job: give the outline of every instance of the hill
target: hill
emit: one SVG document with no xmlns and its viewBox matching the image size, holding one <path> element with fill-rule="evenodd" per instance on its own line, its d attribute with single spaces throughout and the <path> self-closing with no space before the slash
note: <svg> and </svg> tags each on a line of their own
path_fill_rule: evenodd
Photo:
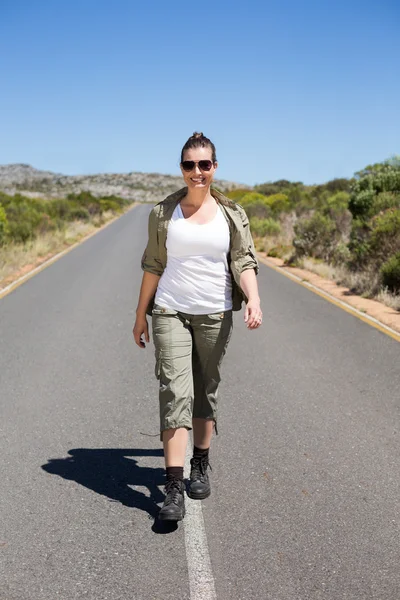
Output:
<svg viewBox="0 0 400 600">
<path fill-rule="evenodd" d="M 70 176 L 46 171 L 38 170 L 28 164 L 10 164 L 8 165 L 0 165 L 0 190 L 11 195 L 19 193 L 29 197 L 54 198 L 62 198 L 72 193 L 77 195 L 82 191 L 90 191 L 94 196 L 101 197 L 113 195 L 136 201 L 156 202 L 184 186 L 183 179 L 179 176 L 167 175 L 156 173 L 142 173 L 138 172 L 122 173 L 108 173 Z M 223 180 L 215 180 L 215 184 L 221 191 L 225 192 L 239 188 L 247 187 L 240 184 Z"/>
</svg>

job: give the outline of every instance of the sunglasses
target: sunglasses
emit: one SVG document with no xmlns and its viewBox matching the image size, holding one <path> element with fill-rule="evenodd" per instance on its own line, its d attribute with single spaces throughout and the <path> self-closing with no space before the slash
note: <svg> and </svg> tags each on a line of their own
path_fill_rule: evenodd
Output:
<svg viewBox="0 0 400 600">
<path fill-rule="evenodd" d="M 210 160 L 201 160 L 197 162 L 188 160 L 181 162 L 182 169 L 187 172 L 189 172 L 193 170 L 196 164 L 197 165 L 198 165 L 200 170 L 205 171 L 210 171 L 214 163 Z"/>
</svg>

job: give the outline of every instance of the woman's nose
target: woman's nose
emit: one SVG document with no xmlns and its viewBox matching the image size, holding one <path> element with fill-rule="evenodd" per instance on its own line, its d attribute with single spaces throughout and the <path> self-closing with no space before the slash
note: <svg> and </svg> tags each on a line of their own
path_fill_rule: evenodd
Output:
<svg viewBox="0 0 400 600">
<path fill-rule="evenodd" d="M 194 168 L 194 171 L 196 175 L 200 175 L 199 174 L 201 175 L 201 171 L 198 165 L 196 164 Z"/>
</svg>

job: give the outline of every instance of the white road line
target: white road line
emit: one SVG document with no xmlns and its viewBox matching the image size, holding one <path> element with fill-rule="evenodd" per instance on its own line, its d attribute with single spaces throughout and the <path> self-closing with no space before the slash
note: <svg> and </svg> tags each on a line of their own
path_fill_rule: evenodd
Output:
<svg viewBox="0 0 400 600">
<path fill-rule="evenodd" d="M 216 600 L 215 586 L 212 571 L 201 504 L 200 500 L 192 500 L 185 496 L 186 514 L 183 522 L 184 526 L 185 542 L 189 576 L 190 596 L 190 600 Z M 189 478 L 190 472 L 190 461 L 192 449 L 191 444 L 188 442 L 185 464 L 185 477 Z"/>
</svg>

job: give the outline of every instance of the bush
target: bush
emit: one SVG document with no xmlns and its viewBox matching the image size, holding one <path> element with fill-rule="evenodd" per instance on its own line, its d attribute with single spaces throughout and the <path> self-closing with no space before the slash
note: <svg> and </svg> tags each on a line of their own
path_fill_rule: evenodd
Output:
<svg viewBox="0 0 400 600">
<path fill-rule="evenodd" d="M 88 210 L 84 207 L 82 207 L 76 206 L 71 209 L 69 216 L 70 220 L 73 221 L 78 220 L 87 221 L 90 219 L 90 215 Z"/>
<path fill-rule="evenodd" d="M 36 231 L 42 219 L 43 214 L 35 209 L 35 203 L 32 203 L 29 199 L 17 194 L 12 198 L 12 202 L 6 206 L 6 213 L 9 225 L 9 237 L 16 242 L 24 242 L 29 239 L 33 239 L 36 235 Z"/>
<path fill-rule="evenodd" d="M 349 267 L 355 270 L 363 267 L 367 264 L 370 250 L 370 246 L 369 244 L 371 227 L 366 223 L 358 218 L 353 221 L 350 237 L 350 241 L 348 246 L 351 256 Z"/>
<path fill-rule="evenodd" d="M 71 210 L 71 204 L 68 200 L 62 199 L 54 199 L 49 202 L 49 207 L 48 211 L 51 217 L 67 220 L 69 219 Z"/>
<path fill-rule="evenodd" d="M 261 202 L 267 204 L 267 197 L 264 195 L 259 193 L 253 192 L 247 192 L 242 198 L 240 203 L 243 208 L 247 207 L 246 206 L 255 202 Z"/>
<path fill-rule="evenodd" d="M 265 202 L 261 201 L 256 201 L 248 204 L 244 207 L 246 213 L 249 219 L 254 218 L 263 219 L 271 217 L 272 213 L 270 208 Z"/>
<path fill-rule="evenodd" d="M 278 245 L 273 247 L 268 250 L 267 255 L 273 258 L 283 258 L 289 254 L 291 253 L 291 246 L 282 245 Z"/>
<path fill-rule="evenodd" d="M 400 251 L 382 265 L 380 271 L 382 278 L 383 285 L 387 288 L 392 292 L 396 293 L 400 293 Z"/>
<path fill-rule="evenodd" d="M 250 227 L 252 232 L 255 237 L 260 237 L 271 236 L 279 234 L 281 230 L 279 223 L 272 219 L 271 218 L 261 219 L 254 217 L 250 219 Z"/>
<path fill-rule="evenodd" d="M 376 215 L 391 208 L 400 208 L 400 193 L 388 192 L 382 192 L 374 198 L 374 201 L 372 207 L 372 212 L 371 216 Z"/>
<path fill-rule="evenodd" d="M 0 203 L 0 246 L 4 244 L 6 240 L 7 236 L 9 232 L 9 227 L 7 218 L 6 213 L 2 205 Z"/>
<path fill-rule="evenodd" d="M 324 213 L 332 217 L 334 217 L 339 214 L 342 213 L 348 209 L 349 199 L 350 197 L 348 193 L 344 192 L 339 192 L 327 198 L 324 209 Z"/>
<path fill-rule="evenodd" d="M 280 193 L 272 195 L 267 198 L 267 202 L 271 209 L 274 215 L 277 215 L 282 212 L 290 212 L 291 207 L 288 196 L 284 194 Z"/>
<path fill-rule="evenodd" d="M 96 216 L 101 216 L 103 211 L 100 202 L 100 201 L 95 200 L 97 201 L 90 202 L 86 207 L 91 217 Z"/>
<path fill-rule="evenodd" d="M 243 196 L 240 204 L 244 209 L 249 219 L 256 217 L 260 219 L 264 219 L 271 216 L 271 209 L 268 203 L 267 197 L 261 194 L 252 192 L 246 194 Z"/>
<path fill-rule="evenodd" d="M 11 221 L 9 224 L 9 233 L 10 237 L 14 242 L 19 243 L 24 243 L 31 239 L 34 239 L 36 236 L 35 231 L 32 225 L 29 221 Z"/>
<path fill-rule="evenodd" d="M 57 229 L 57 219 L 52 219 L 49 215 L 45 214 L 42 214 L 41 220 L 37 228 L 38 232 L 38 233 L 43 234 Z"/>
<path fill-rule="evenodd" d="M 245 195 L 249 193 L 249 190 L 246 188 L 236 188 L 238 189 L 230 190 L 231 191 L 225 193 L 226 197 L 236 202 L 241 203 L 242 199 Z"/>
<path fill-rule="evenodd" d="M 297 257 L 308 255 L 312 257 L 327 260 L 331 257 L 335 246 L 335 235 L 336 231 L 335 224 L 331 219 L 317 212 L 310 219 L 300 221 L 294 225 L 295 237 L 293 241 Z"/>
<path fill-rule="evenodd" d="M 349 204 L 349 208 L 355 218 L 368 219 L 379 211 L 380 200 L 376 197 L 382 194 L 392 194 L 396 196 L 400 193 L 400 169 L 396 161 L 386 161 L 386 163 L 379 164 L 368 167 L 360 173 L 361 177 L 352 187 L 351 196 Z M 388 196 L 386 195 L 384 201 L 387 201 Z"/>
<path fill-rule="evenodd" d="M 400 251 L 400 209 L 396 210 L 389 210 L 375 218 L 372 222 L 372 229 L 370 241 L 370 248 L 371 258 L 379 261 L 383 261 Z"/>
<path fill-rule="evenodd" d="M 351 253 L 347 245 L 343 243 L 339 243 L 334 249 L 331 257 L 332 263 L 336 266 L 346 264 L 351 260 Z"/>
<path fill-rule="evenodd" d="M 372 206 L 374 202 L 375 194 L 374 189 L 365 189 L 353 194 L 350 199 L 349 204 L 349 208 L 354 218 L 366 218 L 370 212 Z"/>
<path fill-rule="evenodd" d="M 121 212 L 122 209 L 120 204 L 114 200 L 112 199 L 103 199 L 100 201 L 100 205 L 103 212 L 110 211 L 114 212 L 115 213 Z"/>
<path fill-rule="evenodd" d="M 301 189 L 304 187 L 302 182 L 291 182 L 287 180 L 280 180 L 273 182 L 268 182 L 261 184 L 255 186 L 254 189 L 264 195 L 269 196 L 281 193 L 287 194 L 289 190 L 295 189 Z"/>
</svg>

